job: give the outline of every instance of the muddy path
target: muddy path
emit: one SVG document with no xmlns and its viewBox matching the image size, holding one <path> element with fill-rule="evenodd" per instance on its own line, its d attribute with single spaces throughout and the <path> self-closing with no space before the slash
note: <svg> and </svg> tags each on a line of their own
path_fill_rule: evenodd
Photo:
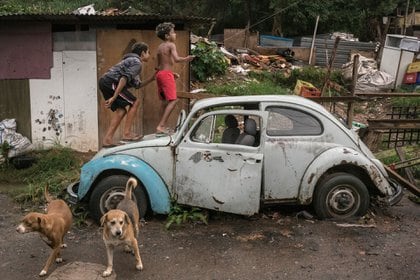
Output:
<svg viewBox="0 0 420 280">
<path fill-rule="evenodd" d="M 213 214 L 208 225 L 187 225 L 169 230 L 164 229 L 165 219 L 161 217 L 150 217 L 141 231 L 139 241 L 141 254 L 145 269 L 141 272 L 136 271 L 133 257 L 123 252 L 121 248 L 114 252 L 114 268 L 118 279 L 282 279 L 417 279 L 420 272 L 420 206 L 407 199 L 407 194 L 398 205 L 388 209 L 372 208 L 370 219 L 366 219 L 366 225 L 371 227 L 343 227 L 332 221 L 320 221 L 312 219 L 306 219 L 296 214 L 303 209 L 280 208 L 267 211 L 253 219 L 223 214 Z M 38 275 L 49 253 L 49 249 L 35 232 L 20 236 L 14 229 L 24 213 L 18 204 L 13 203 L 7 195 L 0 193 L 0 254 L 1 258 L 0 279 L 39 279 Z M 68 248 L 63 251 L 64 264 L 52 265 L 49 274 L 59 267 L 73 262 L 106 263 L 105 249 L 101 237 L 101 229 L 95 224 L 81 228 L 73 227 L 67 236 Z"/>
</svg>

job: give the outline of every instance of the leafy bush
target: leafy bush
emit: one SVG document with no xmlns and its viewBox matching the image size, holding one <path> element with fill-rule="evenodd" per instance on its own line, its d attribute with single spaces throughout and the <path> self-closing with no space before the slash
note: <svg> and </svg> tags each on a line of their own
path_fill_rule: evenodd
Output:
<svg viewBox="0 0 420 280">
<path fill-rule="evenodd" d="M 216 43 L 212 42 L 207 42 L 201 41 L 196 44 L 195 48 L 191 52 L 195 57 L 191 64 L 192 73 L 196 79 L 202 82 L 207 80 L 208 78 L 220 75 L 224 75 L 228 66 L 228 63 L 225 58 L 223 53 L 218 49 Z"/>
</svg>

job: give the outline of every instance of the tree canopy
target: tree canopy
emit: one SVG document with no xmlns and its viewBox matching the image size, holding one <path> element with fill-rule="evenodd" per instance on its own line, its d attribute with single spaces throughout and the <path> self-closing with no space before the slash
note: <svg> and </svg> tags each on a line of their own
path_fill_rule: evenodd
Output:
<svg viewBox="0 0 420 280">
<path fill-rule="evenodd" d="M 398 10 L 403 14 L 407 9 L 410 13 L 418 7 L 419 0 L 355 0 L 351 1 L 343 0 L 310 1 L 298 0 L 153 0 L 74 0 L 70 1 L 60 0 L 1 0 L 0 5 L 0 14 L 15 13 L 63 13 L 70 12 L 79 7 L 94 3 L 96 10 L 102 10 L 113 7 L 124 10 L 130 7 L 146 13 L 169 15 L 212 17 L 217 20 L 212 33 L 222 33 L 224 28 L 245 28 L 248 24 L 251 29 L 266 34 L 280 35 L 288 37 L 307 35 L 312 35 L 317 15 L 319 18 L 318 33 L 330 33 L 335 31 L 352 33 L 362 40 L 378 40 L 383 16 L 395 15 Z"/>
</svg>

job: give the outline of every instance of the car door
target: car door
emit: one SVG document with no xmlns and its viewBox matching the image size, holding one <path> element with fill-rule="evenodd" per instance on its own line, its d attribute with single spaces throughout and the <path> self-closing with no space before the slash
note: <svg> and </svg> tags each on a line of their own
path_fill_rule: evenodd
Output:
<svg viewBox="0 0 420 280">
<path fill-rule="evenodd" d="M 330 147 L 329 140 L 324 134 L 324 129 L 321 120 L 311 111 L 302 107 L 288 105 L 270 104 L 265 104 L 265 109 L 268 113 L 267 125 L 264 135 L 264 152 L 265 156 L 264 161 L 264 193 L 263 197 L 266 202 L 270 201 L 293 201 L 297 199 L 302 178 L 309 164 L 323 151 Z"/>
<path fill-rule="evenodd" d="M 256 120 L 260 129 L 262 123 L 262 119 L 258 111 L 251 111 L 237 110 L 233 111 L 217 111 L 204 114 L 196 121 L 176 148 L 175 181 L 173 190 L 176 196 L 178 203 L 238 214 L 250 215 L 259 212 L 261 188 L 261 179 L 263 156 L 261 146 L 258 142 L 253 146 L 248 146 L 237 144 L 221 143 L 221 136 L 223 128 L 223 118 L 229 114 L 244 118 L 252 118 Z"/>
</svg>

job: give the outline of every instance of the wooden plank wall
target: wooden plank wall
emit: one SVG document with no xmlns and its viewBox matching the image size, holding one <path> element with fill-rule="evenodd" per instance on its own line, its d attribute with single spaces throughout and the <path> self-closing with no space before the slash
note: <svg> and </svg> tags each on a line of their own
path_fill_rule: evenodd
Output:
<svg viewBox="0 0 420 280">
<path fill-rule="evenodd" d="M 25 79 L 20 80 L 0 80 L 0 121 L 6 119 L 16 119 L 17 127 L 17 132 L 27 137 L 31 140 L 30 104 L 29 85 L 29 80 Z"/>
<path fill-rule="evenodd" d="M 102 75 L 112 66 L 120 61 L 128 45 L 131 40 L 142 41 L 148 44 L 151 54 L 148 62 L 143 64 L 143 69 L 141 75 L 143 81 L 155 73 L 155 68 L 157 65 L 156 51 L 158 46 L 162 41 L 156 36 L 155 31 L 149 30 L 97 30 L 97 51 L 98 79 Z M 160 101 L 157 95 L 157 90 L 156 83 L 152 82 L 147 86 L 139 90 L 132 89 L 132 92 L 142 101 L 140 107 L 138 114 L 133 126 L 133 132 L 140 134 L 147 134 L 154 133 L 160 117 Z M 99 130 L 99 142 L 102 146 L 102 140 L 111 119 L 112 113 L 109 109 L 105 108 L 103 96 L 98 88 L 98 108 Z M 177 80 L 177 91 L 189 91 L 189 64 L 176 64 L 173 70 L 182 76 Z M 179 56 L 186 56 L 189 51 L 189 31 L 176 31 L 177 35 L 177 48 Z M 174 127 L 178 114 L 181 109 L 188 108 L 188 99 L 180 99 L 176 108 L 170 117 L 169 126 Z M 114 141 L 118 141 L 122 136 L 123 121 L 121 125 L 115 134 Z"/>
</svg>

